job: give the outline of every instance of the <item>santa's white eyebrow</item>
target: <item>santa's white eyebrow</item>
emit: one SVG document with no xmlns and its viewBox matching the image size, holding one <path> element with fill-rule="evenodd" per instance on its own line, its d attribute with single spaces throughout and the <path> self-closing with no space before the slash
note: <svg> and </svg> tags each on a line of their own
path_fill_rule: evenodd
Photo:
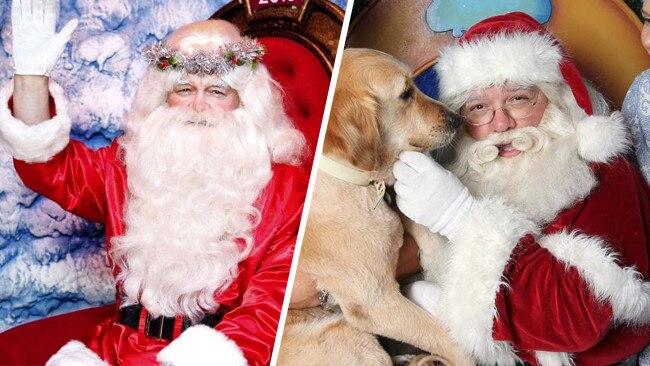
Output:
<svg viewBox="0 0 650 366">
<path fill-rule="evenodd" d="M 212 83 L 207 86 L 209 88 L 213 87 L 224 88 L 228 88 L 229 86 L 225 83 L 224 82 L 219 80 Z M 174 86 L 187 85 L 194 85 L 188 80 L 184 80 L 182 79 L 175 82 Z"/>
<path fill-rule="evenodd" d="M 187 80 L 177 80 L 174 84 L 175 86 L 182 85 L 187 85 L 192 84 Z"/>
<path fill-rule="evenodd" d="M 533 90 L 537 87 L 533 86 L 523 86 L 515 85 L 517 86 L 505 87 L 502 89 L 505 93 L 506 92 L 510 93 L 522 90 Z M 471 96 L 468 98 L 467 102 L 484 99 L 486 97 L 484 93 L 479 95 Z"/>
<path fill-rule="evenodd" d="M 526 90 L 530 91 L 535 89 L 537 87 L 530 85 L 532 86 L 527 86 L 515 85 L 517 86 L 508 87 L 504 89 L 507 92 L 514 92 L 522 90 Z"/>
<path fill-rule="evenodd" d="M 472 96 L 471 96 L 467 99 L 466 103 L 469 103 L 478 100 L 482 100 L 486 98 L 485 94 L 482 95 Z"/>
<path fill-rule="evenodd" d="M 209 85 L 209 87 L 215 87 L 224 88 L 228 88 L 229 86 L 227 84 L 222 81 L 218 81 Z"/>
</svg>

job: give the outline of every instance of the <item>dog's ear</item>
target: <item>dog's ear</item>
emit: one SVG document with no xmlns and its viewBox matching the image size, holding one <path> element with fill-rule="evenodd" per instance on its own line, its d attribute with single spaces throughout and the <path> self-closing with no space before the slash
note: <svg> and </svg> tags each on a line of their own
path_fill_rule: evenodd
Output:
<svg viewBox="0 0 650 366">
<path fill-rule="evenodd" d="M 377 159 L 379 151 L 378 104 L 375 98 L 367 91 L 363 91 L 355 85 L 343 86 L 336 89 L 334 97 L 323 148 L 324 153 L 335 155 L 344 158 L 354 166 L 371 172 L 377 168 Z M 339 79 L 338 83 L 351 84 L 346 81 Z"/>
</svg>

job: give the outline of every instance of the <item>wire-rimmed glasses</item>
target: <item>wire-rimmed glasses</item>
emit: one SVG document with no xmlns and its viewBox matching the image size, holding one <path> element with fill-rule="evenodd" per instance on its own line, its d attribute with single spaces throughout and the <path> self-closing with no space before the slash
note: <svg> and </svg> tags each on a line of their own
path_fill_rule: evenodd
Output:
<svg viewBox="0 0 650 366">
<path fill-rule="evenodd" d="M 510 96 L 509 96 L 501 107 L 497 108 L 490 107 L 483 103 L 469 103 L 461 109 L 461 115 L 464 121 L 470 125 L 475 126 L 482 126 L 491 123 L 497 110 L 501 109 L 506 115 L 515 120 L 525 119 L 533 114 L 535 106 L 538 100 L 539 92 L 539 88 L 523 88 L 516 91 Z"/>
</svg>

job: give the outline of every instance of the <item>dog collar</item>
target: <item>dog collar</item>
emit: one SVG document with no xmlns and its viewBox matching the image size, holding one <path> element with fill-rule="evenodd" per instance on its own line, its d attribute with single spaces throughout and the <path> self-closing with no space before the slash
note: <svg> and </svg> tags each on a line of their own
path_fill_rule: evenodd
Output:
<svg viewBox="0 0 650 366">
<path fill-rule="evenodd" d="M 376 181 L 370 178 L 372 172 L 360 170 L 341 163 L 328 157 L 323 155 L 320 160 L 318 169 L 338 179 L 360 186 L 366 186 L 373 185 L 375 188 L 378 196 L 373 209 L 377 207 L 379 203 L 385 195 L 385 185 L 384 181 Z"/>
</svg>

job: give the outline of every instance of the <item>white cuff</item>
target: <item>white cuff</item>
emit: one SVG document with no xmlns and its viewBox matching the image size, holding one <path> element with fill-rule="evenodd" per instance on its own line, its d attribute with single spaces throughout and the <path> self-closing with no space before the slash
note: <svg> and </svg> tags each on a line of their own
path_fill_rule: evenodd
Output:
<svg viewBox="0 0 650 366">
<path fill-rule="evenodd" d="M 457 230 L 450 236 L 449 259 L 442 281 L 443 292 L 437 315 L 449 328 L 454 339 L 466 350 L 475 356 L 480 364 L 514 365 L 518 359 L 510 343 L 492 340 L 493 321 L 496 314 L 496 295 L 505 284 L 502 278 L 505 267 L 511 258 L 512 252 L 522 238 L 528 234 L 536 234 L 540 231 L 533 222 L 525 218 L 523 213 L 507 205 L 503 199 L 491 197 L 476 200 L 461 222 Z"/>
<path fill-rule="evenodd" d="M 535 357 L 538 362 L 541 366 L 574 366 L 573 355 L 572 353 L 562 352 L 538 351 L 535 351 Z"/>
<path fill-rule="evenodd" d="M 65 345 L 54 355 L 48 360 L 45 366 L 110 366 L 102 360 L 82 343 L 73 339 Z"/>
<path fill-rule="evenodd" d="M 615 322 L 638 325 L 650 325 L 650 282 L 644 282 L 642 275 L 631 267 L 621 268 L 616 260 L 617 254 L 612 251 L 601 238 L 577 233 L 562 232 L 542 237 L 539 241 L 540 246 L 546 248 L 558 260 L 568 265 L 575 267 L 598 299 L 602 301 L 608 301 L 611 305 Z"/>
<path fill-rule="evenodd" d="M 13 81 L 3 87 L 0 91 L 0 147 L 16 159 L 32 163 L 45 162 L 64 149 L 69 141 L 71 122 L 67 114 L 67 104 L 64 99 L 63 89 L 53 81 L 49 81 L 49 90 L 55 102 L 56 108 L 56 116 L 49 120 L 30 126 L 15 118 L 9 109 L 8 102 L 13 93 Z"/>
<path fill-rule="evenodd" d="M 214 329 L 204 325 L 199 324 L 191 327 L 182 333 L 180 337 L 175 340 L 167 346 L 158 354 L 157 359 L 161 364 L 169 363 L 175 366 L 206 366 L 210 365 L 231 366 L 246 366 L 247 362 L 241 350 L 235 343 L 222 333 Z"/>
</svg>

